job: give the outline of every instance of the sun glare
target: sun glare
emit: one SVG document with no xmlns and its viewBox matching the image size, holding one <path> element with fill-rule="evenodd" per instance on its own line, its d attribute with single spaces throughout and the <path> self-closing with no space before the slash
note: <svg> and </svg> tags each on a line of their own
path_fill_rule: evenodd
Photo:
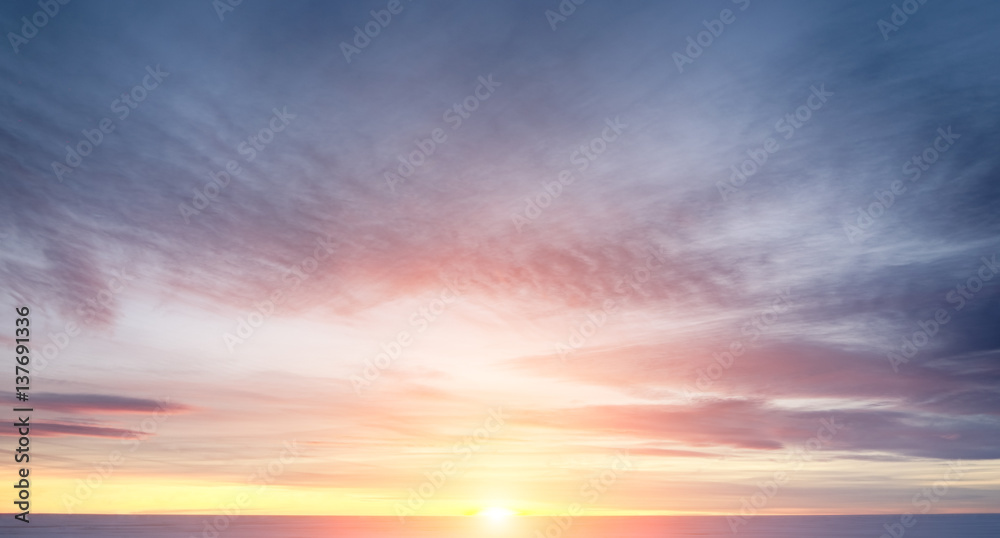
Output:
<svg viewBox="0 0 1000 538">
<path fill-rule="evenodd" d="M 480 511 L 477 515 L 486 517 L 495 522 L 500 522 L 506 520 L 517 513 L 512 510 L 501 507 L 490 507 Z"/>
</svg>

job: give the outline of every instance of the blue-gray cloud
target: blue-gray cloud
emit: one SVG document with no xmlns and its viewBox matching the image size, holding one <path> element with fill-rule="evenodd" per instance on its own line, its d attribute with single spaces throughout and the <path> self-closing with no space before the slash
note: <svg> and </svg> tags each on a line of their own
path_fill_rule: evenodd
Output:
<svg viewBox="0 0 1000 538">
<path fill-rule="evenodd" d="M 91 317 L 79 313 L 104 291 L 112 272 L 128 267 L 143 288 L 167 298 L 202 302 L 230 312 L 264 297 L 327 236 L 336 246 L 332 257 L 291 300 L 297 308 L 325 307 L 344 315 L 439 284 L 441 273 L 465 277 L 483 304 L 524 299 L 520 315 L 543 317 L 585 311 L 616 295 L 617 279 L 642 264 L 650 247 L 669 253 L 661 270 L 630 303 L 668 317 L 706 320 L 703 337 L 719 334 L 720 315 L 740 318 L 789 285 L 799 293 L 792 318 L 760 364 L 792 359 L 803 348 L 815 363 L 845 359 L 861 376 L 867 360 L 880 363 L 940 307 L 954 318 L 908 365 L 920 382 L 902 391 L 908 405 L 950 415 L 963 432 L 969 412 L 986 415 L 996 401 L 997 282 L 989 279 L 958 312 L 948 295 L 974 278 L 984 258 L 1000 253 L 996 70 L 1000 8 L 975 2 L 928 3 L 886 41 L 876 25 L 892 8 L 871 2 L 753 3 L 680 74 L 672 57 L 729 3 L 588 2 L 553 32 L 538 3 L 523 1 L 481 6 L 412 2 L 349 64 L 340 50 L 379 2 L 243 3 L 220 22 L 207 1 L 124 4 L 72 2 L 18 52 L 0 55 L 0 100 L 6 108 L 0 133 L 0 278 L 17 295 L 92 323 L 112 323 L 119 314 L 115 298 Z M 607 119 L 620 116 L 628 126 L 616 142 L 519 232 L 511 219 L 566 169 L 574 169 L 573 151 L 600 135 Z M 406 182 L 390 189 L 383 178 L 438 127 L 448 136 Z M 726 200 L 717 187 L 771 136 L 781 147 Z M 502 85 L 454 130 L 444 112 L 475 92 L 480 77 L 492 74 Z M 66 164 L 67 150 L 93 134 L 106 117 L 116 128 L 60 182 L 51 162 Z M 950 126 L 960 137 L 914 182 L 904 166 Z M 249 161 L 239 146 L 271 122 L 276 107 L 296 117 Z M 834 93 L 788 138 L 777 122 L 807 102 L 815 86 Z M 170 74 L 124 117 L 114 102 L 158 67 Z M 182 215 L 181 204 L 197 208 L 210 177 L 234 160 L 241 168 L 199 214 Z M 907 186 L 868 226 L 857 220 L 896 180 Z M 5 29 L 12 31 L 35 4 L 24 2 L 0 6 Z M 878 394 L 877 385 L 835 384 L 841 395 Z M 731 389 L 759 394 L 753 376 L 733 378 Z M 846 225 L 864 227 L 864 238 L 852 238 Z"/>
</svg>

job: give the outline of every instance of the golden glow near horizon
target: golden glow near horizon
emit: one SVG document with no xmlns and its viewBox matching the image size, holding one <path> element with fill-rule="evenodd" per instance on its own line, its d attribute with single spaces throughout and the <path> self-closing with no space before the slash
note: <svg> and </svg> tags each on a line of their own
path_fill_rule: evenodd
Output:
<svg viewBox="0 0 1000 538">
<path fill-rule="evenodd" d="M 809 417 L 789 422 L 796 432 L 787 445 L 754 445 L 769 412 L 857 411 L 849 399 L 775 398 L 771 407 L 740 401 L 689 401 L 667 392 L 656 402 L 615 388 L 632 384 L 633 377 L 602 369 L 604 362 L 619 364 L 624 352 L 577 351 L 561 360 L 542 335 L 522 327 L 517 330 L 459 303 L 386 367 L 367 370 L 366 362 L 383 347 L 364 346 L 369 334 L 352 338 L 347 330 L 325 336 L 321 342 L 292 337 L 285 329 L 303 318 L 276 319 L 239 358 L 204 353 L 217 363 L 232 367 L 231 384 L 216 385 L 214 380 L 172 384 L 168 393 L 148 385 L 146 393 L 183 406 L 161 411 L 110 408 L 102 413 L 103 399 L 66 398 L 62 412 L 39 416 L 39 420 L 88 431 L 71 423 L 78 405 L 93 422 L 126 432 L 148 432 L 138 437 L 54 436 L 37 438 L 39 453 L 48 454 L 33 472 L 47 477 L 37 483 L 37 513 L 220 513 L 237 509 L 246 514 L 304 515 L 443 516 L 476 515 L 487 525 L 501 526 L 516 516 L 566 516 L 574 505 L 579 515 L 725 514 L 739 509 L 741 498 L 753 496 L 761 479 L 783 470 L 792 476 L 783 488 L 892 471 L 897 478 L 928 485 L 939 479 L 941 462 L 843 459 L 822 439 L 812 451 L 823 455 L 800 463 L 791 447 L 806 444 L 822 424 Z M 873 507 L 862 499 L 829 506 L 820 495 L 780 495 L 760 513 L 865 513 L 906 510 L 906 496 L 898 504 Z M 136 342 L 138 331 L 119 336 L 79 337 L 57 367 L 69 366 L 114 346 L 131 355 L 148 354 L 149 338 Z M 989 462 L 972 461 L 961 486 L 995 488 L 1000 478 Z M 311 377 L 292 364 L 285 373 L 264 372 L 268 351 L 280 349 L 311 367 Z M 716 364 L 684 346 L 676 335 L 676 363 Z M 982 511 L 974 501 L 954 497 L 941 511 Z M 371 374 L 371 387 L 358 396 L 347 379 L 353 374 Z M 599 341 L 613 341 L 630 328 L 626 317 L 619 326 L 606 325 Z M 228 321 L 207 317 L 205 334 L 215 337 Z M 170 363 L 182 377 L 195 365 L 183 356 Z M 180 325 L 186 311 L 156 317 L 166 326 Z M 213 443 L 215 453 L 184 449 L 207 440 Z M 647 493 L 666 481 L 677 487 L 654 496 Z M 724 395 L 728 376 L 707 387 Z M 740 424 L 738 429 L 712 429 L 719 422 Z M 472 361 L 481 346 L 489 360 Z M 263 438 L 255 434 L 263 423 L 271 428 Z M 144 388 L 141 374 L 129 380 Z M 328 350 L 351 350 L 344 358 Z M 294 391 L 274 391 L 287 383 Z M 90 368 L 96 378 L 105 372 Z M 525 368 L 540 374 L 524 376 Z"/>
<path fill-rule="evenodd" d="M 496 523 L 502 522 L 517 514 L 516 512 L 507 508 L 494 506 L 482 510 L 477 514 L 478 516 L 485 517 Z"/>
</svg>

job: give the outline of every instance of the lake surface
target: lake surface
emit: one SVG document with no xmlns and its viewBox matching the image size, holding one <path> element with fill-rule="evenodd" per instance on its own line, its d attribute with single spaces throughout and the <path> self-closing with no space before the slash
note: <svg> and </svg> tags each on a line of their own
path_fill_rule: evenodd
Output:
<svg viewBox="0 0 1000 538">
<path fill-rule="evenodd" d="M 258 538 L 269 537 L 292 538 L 413 538 L 418 537 L 459 538 L 669 538 L 678 537 L 821 538 L 888 537 L 899 538 L 1000 538 L 1000 514 L 964 515 L 917 515 L 909 528 L 900 525 L 900 516 L 759 516 L 751 518 L 734 535 L 725 517 L 695 516 L 601 517 L 578 517 L 568 522 L 568 528 L 561 528 L 552 517 L 516 517 L 500 521 L 477 517 L 414 517 L 402 523 L 395 517 L 244 516 L 171 516 L 56 515 L 39 514 L 31 516 L 31 524 L 22 524 L 6 514 L 0 525 L 0 535 L 73 538 L 120 537 L 179 538 Z"/>
</svg>

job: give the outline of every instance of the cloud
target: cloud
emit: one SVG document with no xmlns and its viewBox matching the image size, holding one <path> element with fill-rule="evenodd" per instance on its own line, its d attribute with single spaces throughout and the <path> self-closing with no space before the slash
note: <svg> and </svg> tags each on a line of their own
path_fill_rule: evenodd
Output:
<svg viewBox="0 0 1000 538">
<path fill-rule="evenodd" d="M 694 447 L 729 446 L 740 449 L 785 450 L 803 446 L 830 422 L 839 426 L 822 449 L 834 453 L 888 453 L 927 458 L 996 459 L 1000 453 L 993 440 L 1000 431 L 1000 423 L 994 420 L 956 419 L 941 420 L 939 416 L 922 413 L 891 410 L 788 410 L 757 400 L 728 399 L 702 402 L 696 405 L 643 405 L 585 406 L 548 411 L 518 413 L 518 418 L 526 424 L 545 428 L 588 433 L 596 438 L 616 438 L 622 440 L 670 441 Z"/>
<path fill-rule="evenodd" d="M 30 435 L 37 437 L 66 437 L 70 436 L 108 438 L 121 438 L 134 435 L 138 432 L 118 428 L 60 422 L 40 421 L 30 423 Z M 5 436 L 18 436 L 17 431 L 12 430 L 0 433 Z"/>
<path fill-rule="evenodd" d="M 120 5 L 97 0 L 46 26 L 18 55 L 0 55 L 0 94 L 10 110 L 0 134 L 0 276 L 14 301 L 32 306 L 33 325 L 85 325 L 50 371 L 54 382 L 112 370 L 156 387 L 190 387 L 191 374 L 168 357 L 196 363 L 204 384 L 162 410 L 187 415 L 170 426 L 174 446 L 223 446 L 209 462 L 237 477 L 243 461 L 269 458 L 261 435 L 301 435 L 336 459 L 377 452 L 370 466 L 287 478 L 391 482 L 394 471 L 467 433 L 487 396 L 521 402 L 527 385 L 546 387 L 531 404 L 515 405 L 503 441 L 591 448 L 607 437 L 648 457 L 698 457 L 728 446 L 766 456 L 804 441 L 830 415 L 849 424 L 829 445 L 843 459 L 996 458 L 1000 279 L 989 280 L 960 312 L 946 298 L 1000 248 L 1000 175 L 996 28 L 1000 11 L 994 5 L 923 12 L 885 42 L 875 25 L 889 10 L 870 2 L 754 3 L 681 75 L 670 59 L 714 12 L 697 3 L 589 2 L 553 33 L 537 3 L 522 1 L 489 5 L 413 3 L 350 65 L 337 52 L 369 13 L 349 3 L 244 4 L 221 24 L 204 3 Z M 513 341 L 506 361 L 415 342 L 411 365 L 384 375 L 367 401 L 354 396 L 344 366 L 387 329 L 375 319 L 405 301 L 440 291 L 443 279 L 463 282 L 463 305 L 448 316 L 495 316 L 496 340 Z M 122 395 L 112 377 L 62 393 L 33 394 L 43 410 L 75 416 L 157 413 L 158 401 Z M 215 362 L 216 321 L 232 321 L 277 290 L 285 296 L 276 320 L 254 336 L 255 365 Z M 885 356 L 942 307 L 954 318 L 896 374 Z M 562 361 L 535 343 L 558 342 L 609 301 L 618 305 L 596 336 Z M 722 198 L 717 185 L 770 136 L 781 146 L 730 200 Z M 902 168 L 947 125 L 962 137 L 914 182 Z M 109 108 L 113 100 L 140 82 L 151 64 L 171 75 L 124 119 Z M 439 127 L 448 136 L 405 182 L 390 190 L 384 178 Z M 116 128 L 60 182 L 51 170 L 107 116 Z M 490 73 L 502 85 L 455 130 L 443 117 Z M 844 230 L 897 180 L 907 185 L 857 242 Z M 296 116 L 252 161 L 237 148 L 267 125 L 276 107 Z M 775 124 L 802 105 L 816 84 L 834 94 L 789 138 Z M 51 421 L 39 422 L 39 434 L 112 437 L 129 432 L 111 425 Z M 794 305 L 752 341 L 743 330 L 785 289 L 794 290 Z M 583 167 L 578 156 L 615 116 L 628 125 L 619 140 Z M 306 333 L 322 323 L 344 329 L 346 345 L 310 344 Z M 161 328 L 165 337 L 130 349 L 123 334 L 140 326 Z M 448 362 L 468 364 L 496 386 L 470 388 Z M 552 200 L 519 231 L 511 218 L 546 195 Z M 242 168 L 222 187 L 205 185 L 232 161 Z M 727 368 L 716 361 L 735 341 L 747 349 Z M 155 444 L 143 449 L 169 463 L 183 452 Z M 296 334 L 277 349 L 259 343 L 284 329 Z M 316 365 L 310 379 L 273 370 Z M 575 180 L 551 195 L 562 170 L 572 170 Z M 504 322 L 535 331 L 522 343 Z M 14 4 L 0 6 L 6 21 L 24 16 Z M 135 275 L 120 292 L 115 272 Z M 417 370 L 444 374 L 399 380 Z M 302 278 L 316 252 L 326 255 Z M 184 218 L 180 205 L 200 208 Z"/>
<path fill-rule="evenodd" d="M 166 401 L 159 401 L 149 399 L 97 394 L 36 393 L 31 395 L 33 401 L 43 402 L 45 411 L 87 414 L 145 414 L 161 412 L 171 414 L 188 412 L 194 409 L 190 406 Z"/>
<path fill-rule="evenodd" d="M 895 238 L 923 241 L 959 231 L 950 222 L 979 222 L 975 228 L 964 225 L 948 263 L 972 252 L 972 245 L 993 234 L 999 224 L 989 218 L 996 164 L 985 149 L 996 134 L 976 119 L 991 100 L 974 92 L 977 81 L 944 76 L 958 67 L 928 60 L 917 73 L 893 68 L 895 58 L 922 54 L 936 41 L 879 47 L 877 32 L 853 43 L 855 18 L 881 13 L 859 4 L 818 24 L 813 11 L 789 10 L 766 24 L 806 24 L 820 31 L 803 37 L 805 44 L 784 49 L 769 41 L 757 77 L 739 77 L 751 65 L 724 63 L 746 38 L 734 33 L 712 50 L 722 63 L 702 61 L 691 77 L 663 85 L 660 95 L 636 93 L 649 79 L 650 60 L 608 67 L 618 80 L 593 76 L 586 61 L 601 45 L 563 52 L 577 61 L 562 65 L 537 65 L 531 75 L 511 70 L 510 50 L 478 51 L 481 69 L 462 72 L 433 54 L 422 55 L 428 74 L 413 82 L 434 90 L 414 96 L 411 87 L 387 88 L 371 63 L 345 82 L 353 91 L 332 87 L 335 98 L 282 83 L 302 77 L 299 67 L 266 64 L 216 81 L 221 58 L 188 56 L 174 45 L 150 42 L 170 75 L 63 185 L 51 180 L 50 166 L 89 124 L 85 113 L 63 118 L 41 101 L 20 97 L 21 122 L 7 136 L 3 155 L 9 215 L 23 212 L 25 219 L 3 223 L 14 230 L 20 256 L 5 261 L 5 279 L 35 302 L 59 304 L 68 315 L 101 292 L 112 271 L 127 261 L 148 291 L 240 309 L 282 287 L 290 270 L 313 252 L 317 236 L 332 236 L 338 251 L 305 285 L 293 290 L 289 308 L 327 307 L 344 315 L 438 285 L 442 271 L 469 278 L 484 304 L 523 295 L 536 298 L 517 307 L 530 311 L 590 307 L 614 293 L 615 281 L 642 265 L 645 250 L 668 246 L 669 260 L 639 298 L 663 308 L 736 308 L 760 298 L 756 290 L 794 281 L 809 289 L 892 301 L 880 284 L 937 276 L 921 266 L 899 267 L 891 256 L 903 247 Z M 968 134 L 916 190 L 937 192 L 936 197 L 913 192 L 888 213 L 869 248 L 842 242 L 842 221 L 879 186 L 897 176 L 899 167 L 943 121 Z M 750 198 L 729 205 L 718 198 L 714 185 L 751 145 L 774 131 L 773 121 L 797 106 L 812 84 L 827 82 L 836 95 L 743 190 Z M 441 123 L 441 113 L 467 94 L 478 75 L 494 70 L 504 85 L 395 196 L 387 192 L 381 175 L 419 138 Z M 570 164 L 572 151 L 598 134 L 605 117 L 620 115 L 630 124 L 619 147 L 612 148 L 522 233 L 515 232 L 510 216 Z M 111 115 L 106 104 L 144 72 L 100 64 L 98 55 L 77 58 L 107 76 L 79 81 L 85 90 L 57 96 L 94 116 Z M 186 225 L 177 209 L 232 159 L 244 168 L 205 211 Z M 268 122 L 273 107 L 285 107 L 298 117 L 252 162 L 246 162 L 236 146 Z M 19 78 L 33 88 L 56 87 L 51 73 L 32 69 Z M 512 28 L 529 14 L 511 6 L 493 23 Z M 267 71 L 274 81 L 244 98 L 232 99 Z M 555 46 L 545 24 L 521 39 Z M 117 312 L 117 301 L 90 322 L 109 324 Z M 607 102 L 603 107 L 585 107 L 565 97 L 571 89 L 580 99 Z M 948 48 L 981 51 L 975 41 L 948 41 Z M 861 132 L 865 143 L 845 146 L 828 141 L 848 139 Z M 653 15 L 616 15 L 628 26 Z M 217 87 L 189 83 L 196 76 L 212 77 Z M 825 62 L 809 62 L 814 50 L 828 50 Z M 595 84 L 583 89 L 574 81 L 585 73 Z M 597 22 L 581 14 L 572 24 L 583 27 Z M 201 37 L 210 44 L 221 40 L 214 29 Z M 245 43 L 268 59 L 264 43 Z M 387 104 L 410 101 L 409 114 Z M 804 73 L 774 77 L 800 64 Z M 526 42 L 513 53 L 535 56 Z M 963 62 L 977 62 L 978 55 L 955 54 Z M 153 25 L 153 34 L 166 35 L 168 26 Z M 410 58 L 387 56 L 383 61 L 405 63 Z M 401 19 L 393 31 L 412 32 Z M 707 87 L 711 101 L 694 100 Z M 241 17 L 265 16 L 249 9 Z M 697 93 L 685 81 L 699 80 Z M 601 36 L 611 30 L 589 26 Z"/>
</svg>

